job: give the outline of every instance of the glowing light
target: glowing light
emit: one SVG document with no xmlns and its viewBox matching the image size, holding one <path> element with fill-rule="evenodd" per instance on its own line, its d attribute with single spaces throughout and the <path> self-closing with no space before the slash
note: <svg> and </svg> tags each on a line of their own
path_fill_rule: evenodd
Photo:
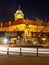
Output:
<svg viewBox="0 0 49 65">
<path fill-rule="evenodd" d="M 5 37 L 3 41 L 4 43 L 5 45 L 8 41 Z"/>
<path fill-rule="evenodd" d="M 47 38 L 43 38 L 41 39 L 45 41 L 46 39 Z"/>
<path fill-rule="evenodd" d="M 18 36 L 18 40 L 20 37 L 21 36 Z"/>
</svg>

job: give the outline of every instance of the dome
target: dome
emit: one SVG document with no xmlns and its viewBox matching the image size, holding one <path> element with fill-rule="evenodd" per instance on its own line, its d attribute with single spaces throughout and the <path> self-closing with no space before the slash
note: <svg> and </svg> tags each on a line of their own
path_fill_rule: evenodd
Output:
<svg viewBox="0 0 49 65">
<path fill-rule="evenodd" d="M 22 14 L 23 13 L 22 10 L 18 10 L 17 9 L 16 14 Z"/>
<path fill-rule="evenodd" d="M 21 9 L 20 10 L 20 5 L 19 8 L 14 15 L 15 16 L 15 20 L 20 19 L 24 19 L 24 15 Z"/>
</svg>

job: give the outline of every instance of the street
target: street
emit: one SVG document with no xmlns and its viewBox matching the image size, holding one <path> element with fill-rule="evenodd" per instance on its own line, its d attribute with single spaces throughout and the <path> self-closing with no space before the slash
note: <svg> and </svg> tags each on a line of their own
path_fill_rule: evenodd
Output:
<svg viewBox="0 0 49 65">
<path fill-rule="evenodd" d="M 10 47 L 8 50 L 8 47 L 0 47 L 0 65 L 49 65 L 49 48 L 39 48 L 38 51 L 38 57 L 37 54 L 37 48 L 21 48 L 21 49 L 20 51 L 20 47 L 14 48 L 15 47 Z M 7 51 L 9 51 L 9 54 L 7 54 Z M 20 56 L 20 52 L 21 50 L 21 54 Z M 18 52 L 18 53 L 17 54 L 17 52 Z"/>
<path fill-rule="evenodd" d="M 22 56 L 10 55 L 0 55 L 0 65 L 49 65 L 49 57 L 39 57 L 27 56 Z"/>
</svg>

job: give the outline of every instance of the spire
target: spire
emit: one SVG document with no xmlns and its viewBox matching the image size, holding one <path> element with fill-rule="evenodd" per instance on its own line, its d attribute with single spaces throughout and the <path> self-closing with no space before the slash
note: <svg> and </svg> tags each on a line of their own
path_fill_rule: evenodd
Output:
<svg viewBox="0 0 49 65">
<path fill-rule="evenodd" d="M 21 6 L 19 4 L 18 9 L 19 11 Z"/>
</svg>

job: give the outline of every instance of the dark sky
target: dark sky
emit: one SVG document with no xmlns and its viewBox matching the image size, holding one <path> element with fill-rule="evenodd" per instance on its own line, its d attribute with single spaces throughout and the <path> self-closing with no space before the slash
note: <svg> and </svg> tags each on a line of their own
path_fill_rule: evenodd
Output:
<svg viewBox="0 0 49 65">
<path fill-rule="evenodd" d="M 49 0 L 0 0 L 0 22 L 9 21 L 9 20 L 13 21 L 14 19 L 14 14 L 16 10 L 17 10 L 19 5 L 21 5 L 21 10 L 22 8 L 24 15 L 25 13 L 25 18 L 33 19 L 38 18 L 43 19 L 47 20 L 45 19 L 49 20 Z"/>
</svg>

